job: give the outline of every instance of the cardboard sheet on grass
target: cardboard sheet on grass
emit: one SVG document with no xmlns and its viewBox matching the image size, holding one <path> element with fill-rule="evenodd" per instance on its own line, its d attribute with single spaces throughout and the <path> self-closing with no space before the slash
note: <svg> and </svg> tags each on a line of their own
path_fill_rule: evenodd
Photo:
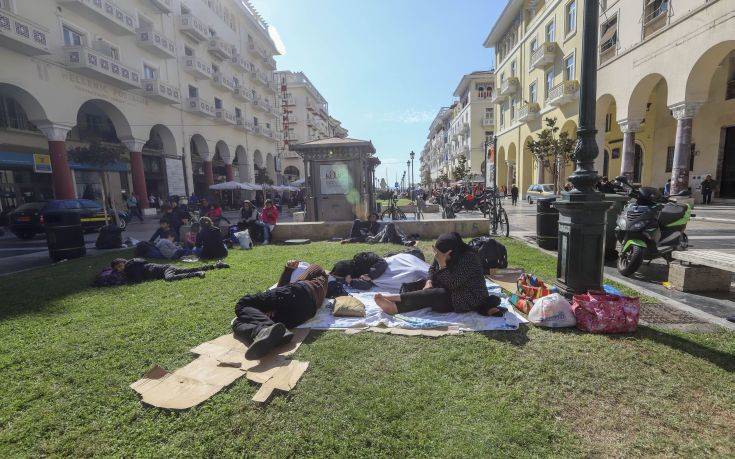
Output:
<svg viewBox="0 0 735 459">
<path fill-rule="evenodd" d="M 288 391 L 294 387 L 308 366 L 308 362 L 304 362 L 288 359 L 298 348 L 310 331 L 307 329 L 294 330 L 295 337 L 289 344 L 276 349 L 263 359 L 256 361 L 247 360 L 244 356 L 247 346 L 234 338 L 232 334 L 225 335 L 194 347 L 191 352 L 200 356 L 188 364 L 172 372 L 167 371 L 157 365 L 153 367 L 140 379 L 129 386 L 139 394 L 144 403 L 161 408 L 182 410 L 198 405 L 243 376 L 261 386 L 252 399 L 261 403 L 266 402 L 275 390 Z"/>
</svg>

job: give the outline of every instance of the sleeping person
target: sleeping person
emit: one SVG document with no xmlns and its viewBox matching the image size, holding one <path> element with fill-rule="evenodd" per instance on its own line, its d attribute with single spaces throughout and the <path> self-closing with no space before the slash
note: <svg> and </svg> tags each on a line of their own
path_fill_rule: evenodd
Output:
<svg viewBox="0 0 735 459">
<path fill-rule="evenodd" d="M 362 290 L 376 289 L 383 292 L 399 292 L 402 285 L 424 280 L 428 278 L 429 265 L 424 261 L 412 253 L 401 253 L 383 258 L 372 252 L 362 252 L 355 255 L 352 260 L 343 260 L 336 263 L 330 274 L 355 289 Z"/>
</svg>

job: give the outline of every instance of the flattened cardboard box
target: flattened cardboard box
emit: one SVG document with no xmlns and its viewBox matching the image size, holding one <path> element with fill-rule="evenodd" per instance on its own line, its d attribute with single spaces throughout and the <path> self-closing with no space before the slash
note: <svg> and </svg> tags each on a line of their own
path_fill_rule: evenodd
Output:
<svg viewBox="0 0 735 459">
<path fill-rule="evenodd" d="M 517 269 L 511 268 L 509 269 L 492 269 L 488 270 L 487 278 L 499 285 L 504 290 L 511 293 L 515 293 L 517 290 L 517 279 L 524 273 L 524 269 Z"/>
<path fill-rule="evenodd" d="M 288 344 L 276 349 L 266 357 L 258 361 L 247 360 L 244 355 L 247 347 L 229 334 L 201 344 L 190 350 L 199 357 L 188 364 L 172 372 L 168 372 L 156 364 L 130 387 L 141 395 L 142 402 L 161 408 L 182 410 L 193 407 L 203 402 L 244 375 L 251 381 L 262 384 L 252 400 L 259 402 L 266 402 L 274 390 L 288 391 L 294 387 L 307 368 L 309 363 L 292 360 L 286 358 L 294 353 L 309 333 L 310 329 L 295 329 L 292 341 Z"/>
</svg>

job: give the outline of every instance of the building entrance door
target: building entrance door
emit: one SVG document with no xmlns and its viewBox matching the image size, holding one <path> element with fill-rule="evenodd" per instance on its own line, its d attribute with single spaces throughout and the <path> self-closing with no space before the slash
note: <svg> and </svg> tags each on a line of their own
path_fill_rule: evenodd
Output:
<svg viewBox="0 0 735 459">
<path fill-rule="evenodd" d="M 724 152 L 720 188 L 720 198 L 735 198 L 735 126 L 726 128 Z"/>
</svg>

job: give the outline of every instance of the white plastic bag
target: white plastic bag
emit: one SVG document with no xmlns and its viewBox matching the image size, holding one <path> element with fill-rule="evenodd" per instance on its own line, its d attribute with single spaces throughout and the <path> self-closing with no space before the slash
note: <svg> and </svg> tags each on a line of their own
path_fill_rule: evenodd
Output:
<svg viewBox="0 0 735 459">
<path fill-rule="evenodd" d="M 248 230 L 237 232 L 233 234 L 237 239 L 241 248 L 245 250 L 252 249 L 253 243 L 248 231 Z"/>
<path fill-rule="evenodd" d="M 538 299 L 534 301 L 534 304 L 528 315 L 528 320 L 532 323 L 539 326 L 554 328 L 572 327 L 576 325 L 576 319 L 571 305 L 564 297 L 557 293 L 554 293 Z"/>
</svg>

